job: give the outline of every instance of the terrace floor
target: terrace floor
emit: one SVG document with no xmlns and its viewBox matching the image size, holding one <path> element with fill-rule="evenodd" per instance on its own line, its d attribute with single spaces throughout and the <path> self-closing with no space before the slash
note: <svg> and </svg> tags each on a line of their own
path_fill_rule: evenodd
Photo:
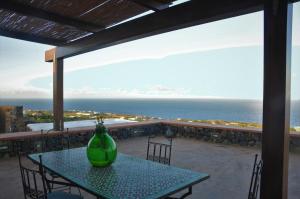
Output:
<svg viewBox="0 0 300 199">
<path fill-rule="evenodd" d="M 204 199 L 238 199 L 247 198 L 251 172 L 254 156 L 259 150 L 255 148 L 250 148 L 237 146 L 213 144 L 194 139 L 176 138 L 174 141 L 171 165 L 179 167 L 207 173 L 211 175 L 209 179 L 193 187 L 193 195 L 188 198 L 195 199 L 203 198 Z M 23 198 L 23 193 L 21 185 L 18 163 L 16 158 L 0 159 L 0 199 L 18 199 Z M 290 160 L 289 193 L 289 199 L 298 199 L 300 194 L 300 153 L 290 153 Z M 140 157 L 145 159 L 146 151 L 147 137 L 139 137 L 120 141 L 118 143 L 118 147 L 119 151 L 125 153 Z M 83 192 L 84 198 L 95 198 L 95 197 Z"/>
</svg>

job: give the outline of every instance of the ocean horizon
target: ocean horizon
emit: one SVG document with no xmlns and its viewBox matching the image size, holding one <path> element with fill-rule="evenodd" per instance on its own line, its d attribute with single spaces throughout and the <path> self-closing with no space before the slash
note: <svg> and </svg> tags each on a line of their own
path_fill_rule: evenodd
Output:
<svg viewBox="0 0 300 199">
<path fill-rule="evenodd" d="M 166 98 L 158 99 L 130 99 L 108 98 L 103 98 L 101 99 L 64 99 L 64 110 L 68 110 L 104 112 L 113 113 L 124 114 L 141 115 L 166 119 L 179 119 L 177 118 L 196 120 L 219 120 L 243 122 L 249 122 L 262 123 L 262 100 L 228 99 L 186 99 L 172 98 L 164 99 Z M 52 110 L 52 99 L 0 99 L 0 106 L 4 105 L 23 106 L 24 110 Z M 293 100 L 291 104 L 291 126 L 300 126 L 300 100 Z"/>
</svg>

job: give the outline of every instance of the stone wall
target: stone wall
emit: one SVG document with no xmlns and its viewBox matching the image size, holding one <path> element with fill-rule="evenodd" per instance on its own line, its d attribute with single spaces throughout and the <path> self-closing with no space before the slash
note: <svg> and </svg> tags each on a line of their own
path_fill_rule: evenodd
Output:
<svg viewBox="0 0 300 199">
<path fill-rule="evenodd" d="M 0 106 L 0 133 L 4 133 L 15 132 L 25 131 L 25 125 L 23 117 L 23 107 L 21 106 Z"/>
<path fill-rule="evenodd" d="M 162 122 L 163 126 L 165 132 L 168 127 L 174 133 L 174 137 L 179 137 L 192 138 L 214 143 L 217 143 L 229 145 L 229 144 L 236 145 L 252 147 L 261 147 L 262 141 L 262 134 L 261 130 L 262 129 L 233 127 L 216 125 L 202 124 L 183 122 L 165 121 L 167 122 Z M 290 151 L 300 151 L 300 132 L 290 132 Z"/>
<path fill-rule="evenodd" d="M 181 125 L 177 125 L 167 124 L 163 126 L 166 130 L 169 126 L 173 133 L 174 131 L 174 136 L 177 137 L 193 138 L 209 142 L 227 144 L 237 144 L 243 146 L 260 146 L 261 144 L 261 137 L 262 137 L 260 132 L 246 131 L 248 130 L 238 129 L 215 128 L 209 127 L 189 126 Z"/>
<path fill-rule="evenodd" d="M 15 156 L 19 150 L 20 151 L 28 153 L 32 153 L 55 150 L 60 150 L 64 148 L 72 148 L 86 146 L 89 140 L 94 134 L 94 127 L 90 128 L 83 128 L 65 129 L 65 131 L 50 131 L 30 132 L 14 133 L 15 136 L 11 137 L 0 137 L 0 157 L 7 156 Z M 109 133 L 115 140 L 119 140 L 128 139 L 134 137 L 154 135 L 162 134 L 162 124 L 154 122 L 156 123 L 147 123 L 143 124 L 137 123 L 138 124 L 111 125 L 108 127 Z"/>
<path fill-rule="evenodd" d="M 183 137 L 184 138 L 196 139 L 208 142 L 230 145 L 237 145 L 251 147 L 260 147 L 262 135 L 260 129 L 252 129 L 203 124 L 171 121 L 153 121 L 151 122 L 144 122 L 125 124 L 114 124 L 108 126 L 109 132 L 114 139 L 118 140 L 129 139 L 134 137 L 154 135 L 166 135 L 166 132 L 170 137 L 170 130 L 172 133 L 172 137 L 177 138 Z M 87 128 L 77 128 L 67 129 L 64 131 L 40 132 L 22 132 L 16 133 L 0 134 L 0 157 L 5 156 L 14 156 L 19 150 L 30 153 L 37 152 L 41 152 L 45 150 L 43 147 L 47 141 L 47 150 L 58 150 L 57 146 L 63 139 L 64 147 L 75 147 L 86 146 L 94 131 L 94 127 L 89 127 Z M 291 150 L 300 150 L 300 134 L 291 133 L 290 140 L 290 146 Z"/>
</svg>

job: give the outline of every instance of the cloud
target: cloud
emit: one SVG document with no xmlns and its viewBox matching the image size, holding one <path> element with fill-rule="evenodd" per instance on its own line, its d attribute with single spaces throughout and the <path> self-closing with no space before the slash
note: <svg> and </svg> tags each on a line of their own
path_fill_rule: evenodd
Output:
<svg viewBox="0 0 300 199">
<path fill-rule="evenodd" d="M 48 90 L 46 90 L 35 88 L 17 88 L 15 89 L 0 89 L 0 98 L 49 98 L 50 96 L 50 94 Z"/>
<path fill-rule="evenodd" d="M 153 51 L 147 51 L 143 50 L 139 51 L 135 48 L 130 49 L 130 46 L 126 47 L 122 47 L 116 46 L 110 48 L 121 48 L 119 49 L 114 49 L 114 51 L 110 51 L 110 49 L 105 49 L 104 52 L 97 51 L 86 54 L 80 55 L 77 57 L 70 58 L 69 60 L 66 60 L 65 69 L 66 73 L 80 70 L 85 69 L 102 67 L 108 65 L 115 64 L 132 61 L 147 60 L 156 60 L 163 59 L 170 56 L 186 54 L 198 52 L 207 52 L 217 50 L 234 48 L 249 47 L 256 47 L 258 46 L 263 47 L 258 43 L 244 43 L 240 44 L 225 44 L 196 47 L 194 48 L 170 49 Z M 45 76 L 45 73 L 40 75 L 40 77 Z M 98 62 L 99 58 L 102 62 Z M 127 52 L 124 50 L 127 49 Z M 115 53 L 118 52 L 118 54 Z"/>
<path fill-rule="evenodd" d="M 72 89 L 65 89 L 65 98 L 188 98 L 192 99 L 199 98 L 220 99 L 224 99 L 224 97 L 216 96 L 204 96 L 192 95 L 190 89 L 182 88 L 173 88 L 161 85 L 154 85 L 156 86 L 151 86 L 147 88 L 141 89 L 136 88 L 130 89 L 116 88 L 118 89 L 108 88 L 94 88 L 86 86 L 84 87 Z"/>
<path fill-rule="evenodd" d="M 176 97 L 181 97 L 189 95 L 190 91 L 190 89 L 182 88 L 174 88 L 168 87 L 161 85 L 156 85 L 151 87 L 150 87 L 144 90 L 139 92 L 139 94 L 143 94 L 149 96 L 157 96 Z"/>
<path fill-rule="evenodd" d="M 151 90 L 161 92 L 172 92 L 176 91 L 176 89 L 167 87 L 161 85 L 157 85 L 153 87 L 149 90 Z"/>
<path fill-rule="evenodd" d="M 143 89 L 136 89 L 138 88 L 130 89 L 124 89 L 120 88 L 116 89 L 108 88 L 98 88 L 98 89 L 90 87 L 84 87 L 73 89 L 66 89 L 65 93 L 65 97 L 68 98 L 171 98 L 175 97 L 178 98 L 197 97 L 189 95 L 190 91 L 189 89 L 181 88 L 172 88 L 160 85 L 156 85 Z"/>
</svg>

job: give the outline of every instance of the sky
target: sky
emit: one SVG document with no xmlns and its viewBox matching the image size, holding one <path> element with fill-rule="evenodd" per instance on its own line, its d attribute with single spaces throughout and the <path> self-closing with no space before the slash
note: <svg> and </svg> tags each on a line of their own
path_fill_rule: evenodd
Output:
<svg viewBox="0 0 300 199">
<path fill-rule="evenodd" d="M 242 99 L 262 99 L 263 87 L 263 12 L 255 13 L 171 32 L 134 41 L 66 59 L 64 63 L 64 98 L 219 98 Z M 44 62 L 44 52 L 53 47 L 4 37 L 0 37 L 0 98 L 52 98 L 52 64 Z M 293 36 L 292 75 L 292 99 L 300 99 L 300 45 L 300 2 L 294 5 Z"/>
</svg>

